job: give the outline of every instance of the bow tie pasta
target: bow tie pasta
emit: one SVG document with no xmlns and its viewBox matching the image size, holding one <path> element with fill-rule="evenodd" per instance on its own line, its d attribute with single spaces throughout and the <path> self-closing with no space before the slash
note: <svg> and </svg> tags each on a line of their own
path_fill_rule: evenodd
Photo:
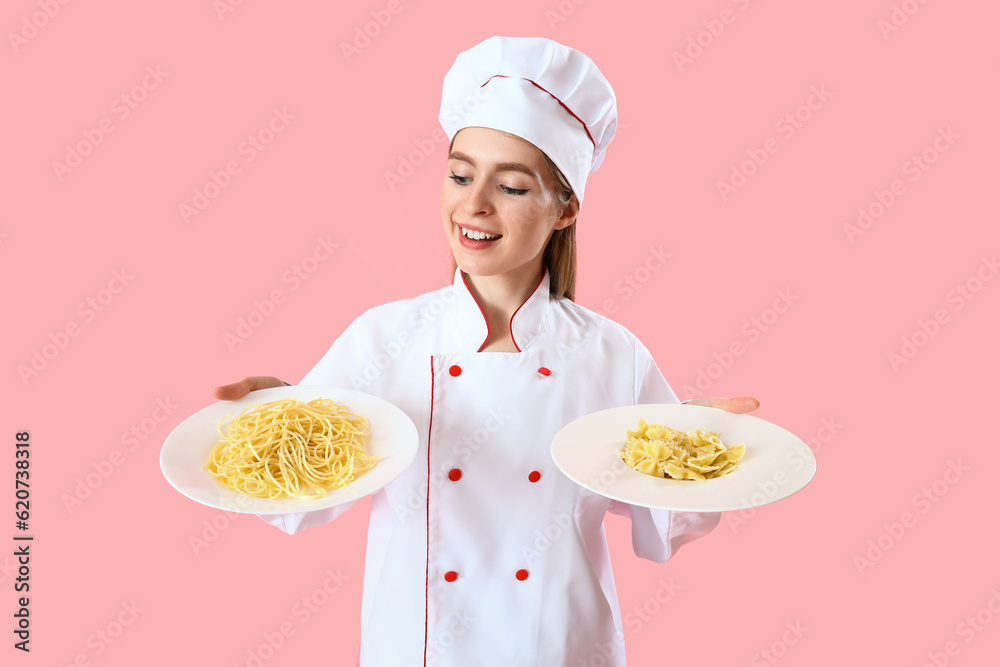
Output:
<svg viewBox="0 0 1000 667">
<path fill-rule="evenodd" d="M 676 479 L 705 480 L 728 474 L 741 462 L 745 453 L 745 445 L 741 443 L 728 448 L 719 440 L 717 432 L 699 429 L 689 432 L 678 431 L 662 425 L 648 424 L 641 417 L 635 431 L 627 431 L 628 442 L 619 453 L 623 461 L 635 470 L 654 476 Z"/>
</svg>

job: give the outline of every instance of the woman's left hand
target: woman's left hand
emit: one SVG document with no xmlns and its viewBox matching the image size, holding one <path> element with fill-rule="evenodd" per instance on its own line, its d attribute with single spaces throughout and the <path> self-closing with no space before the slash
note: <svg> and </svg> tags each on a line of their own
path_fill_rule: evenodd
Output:
<svg viewBox="0 0 1000 667">
<path fill-rule="evenodd" d="M 686 404 L 705 406 L 719 408 L 734 413 L 743 413 L 750 412 L 758 408 L 760 403 L 756 398 L 750 397 L 738 397 L 734 398 L 722 398 L 694 399 L 683 402 Z"/>
</svg>

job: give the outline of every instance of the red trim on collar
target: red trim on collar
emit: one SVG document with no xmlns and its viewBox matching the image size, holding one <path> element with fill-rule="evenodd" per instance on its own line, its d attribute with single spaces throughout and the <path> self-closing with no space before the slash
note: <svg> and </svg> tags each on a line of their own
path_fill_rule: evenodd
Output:
<svg viewBox="0 0 1000 667">
<path fill-rule="evenodd" d="M 509 328 L 511 339 L 515 346 L 518 352 L 522 352 L 513 334 L 512 326 L 514 318 L 519 311 L 535 293 L 544 280 L 548 269 L 543 267 L 542 277 L 540 278 L 539 282 L 520 306 L 515 310 L 510 319 Z M 476 299 L 470 288 L 466 279 L 466 274 L 459 269 L 459 271 L 467 290 L 482 314 L 487 326 L 487 337 L 476 351 L 479 353 L 489 340 L 490 333 L 489 322 L 481 306 Z"/>
<path fill-rule="evenodd" d="M 580 122 L 592 143 L 596 148 L 596 143 L 593 139 L 586 124 L 557 97 L 534 81 L 523 77 L 511 77 L 507 75 L 501 75 L 497 74 L 490 77 L 481 87 L 485 86 L 491 79 L 496 77 L 509 78 L 522 78 L 528 81 L 551 96 L 571 115 Z"/>
<path fill-rule="evenodd" d="M 514 312 L 511 317 L 510 324 L 510 337 L 519 353 L 521 351 L 513 334 L 512 328 L 513 320 L 517 313 L 534 294 L 542 283 L 546 274 L 547 269 L 543 268 L 542 277 L 529 296 Z"/>
<path fill-rule="evenodd" d="M 481 351 L 489 339 L 490 333 L 489 322 L 482 308 L 479 304 L 471 290 L 466 279 L 466 274 L 459 269 L 462 278 L 467 290 L 479 309 L 486 323 L 487 329 L 487 335 L 483 342 L 477 350 L 477 352 Z"/>
</svg>

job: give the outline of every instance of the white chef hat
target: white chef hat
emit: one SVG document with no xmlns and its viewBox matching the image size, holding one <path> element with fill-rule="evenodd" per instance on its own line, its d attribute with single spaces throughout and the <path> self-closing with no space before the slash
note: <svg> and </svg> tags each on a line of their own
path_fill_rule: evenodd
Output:
<svg viewBox="0 0 1000 667">
<path fill-rule="evenodd" d="M 439 120 L 450 141 L 461 128 L 477 126 L 504 131 L 527 140 L 547 155 L 560 168 L 582 205 L 587 177 L 599 168 L 615 131 L 617 114 L 615 94 L 609 83 L 590 58 L 581 52 L 546 38 L 494 36 L 459 54 L 444 80 Z"/>
</svg>

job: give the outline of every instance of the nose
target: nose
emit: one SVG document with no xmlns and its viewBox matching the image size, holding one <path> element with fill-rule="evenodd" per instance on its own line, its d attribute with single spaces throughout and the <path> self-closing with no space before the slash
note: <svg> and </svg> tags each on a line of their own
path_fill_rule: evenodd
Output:
<svg viewBox="0 0 1000 667">
<path fill-rule="evenodd" d="M 486 179 L 478 179 L 463 189 L 465 196 L 462 203 L 462 207 L 465 213 L 471 216 L 481 213 L 488 213 L 492 208 L 492 191 Z"/>
</svg>

